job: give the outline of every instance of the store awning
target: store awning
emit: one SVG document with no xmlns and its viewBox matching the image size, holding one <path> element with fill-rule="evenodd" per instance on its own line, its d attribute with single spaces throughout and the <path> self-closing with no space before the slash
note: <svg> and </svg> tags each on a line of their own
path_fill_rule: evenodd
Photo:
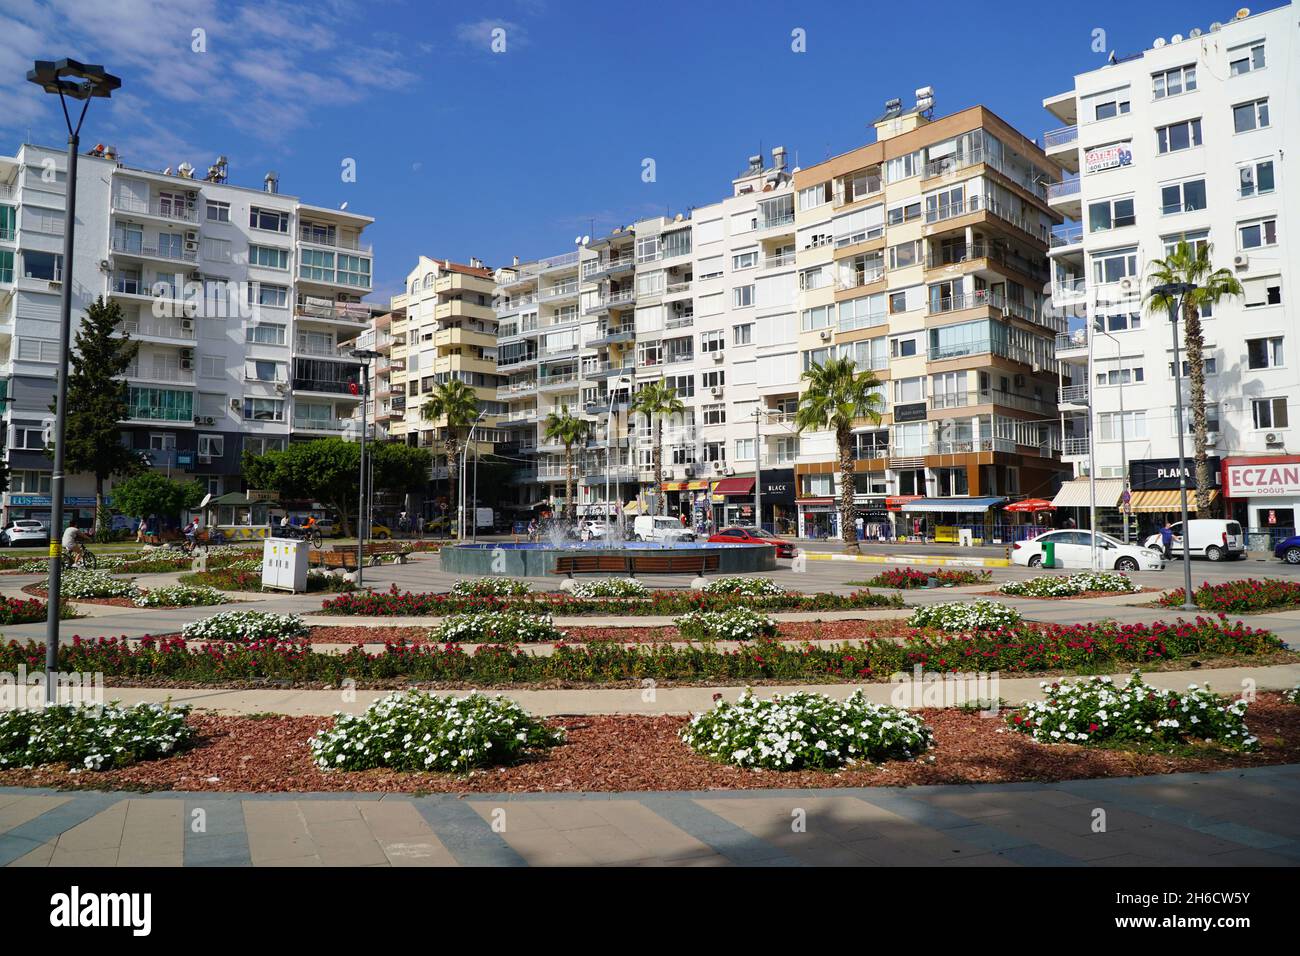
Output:
<svg viewBox="0 0 1300 956">
<path fill-rule="evenodd" d="M 745 495 L 752 494 L 755 480 L 752 476 L 747 478 L 728 478 L 719 480 L 715 485 L 712 493 L 717 496 L 736 495 Z"/>
<path fill-rule="evenodd" d="M 707 480 L 692 480 L 690 481 L 665 481 L 662 485 L 662 491 L 707 490 L 709 483 Z"/>
<path fill-rule="evenodd" d="M 923 498 L 905 503 L 900 510 L 905 512 L 942 513 L 968 513 L 985 511 L 1006 502 L 1006 497 L 973 497 L 969 498 Z"/>
<path fill-rule="evenodd" d="M 1056 508 L 1072 507 L 1077 508 L 1087 508 L 1091 506 L 1091 481 L 1085 477 L 1064 483 L 1053 500 Z M 1096 506 L 1101 507 L 1113 508 L 1117 506 L 1124 489 L 1124 479 L 1097 479 L 1096 484 Z"/>
<path fill-rule="evenodd" d="M 1181 493 L 1179 489 L 1163 489 L 1159 490 L 1139 490 L 1131 493 L 1130 507 L 1133 512 L 1162 513 L 1178 513 L 1181 509 Z M 1194 490 L 1188 489 L 1188 511 L 1192 512 L 1197 510 L 1196 499 Z M 1216 490 L 1211 490 L 1210 498 L 1212 505 L 1220 493 Z"/>
</svg>

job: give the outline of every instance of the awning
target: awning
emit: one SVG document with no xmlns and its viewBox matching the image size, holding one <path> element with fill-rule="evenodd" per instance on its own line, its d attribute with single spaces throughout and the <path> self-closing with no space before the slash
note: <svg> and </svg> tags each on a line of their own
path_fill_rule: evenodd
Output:
<svg viewBox="0 0 1300 956">
<path fill-rule="evenodd" d="M 690 481 L 665 481 L 662 485 L 662 491 L 707 490 L 709 483 L 707 480 L 692 480 Z"/>
<path fill-rule="evenodd" d="M 1160 490 L 1139 490 L 1131 493 L 1130 507 L 1133 512 L 1178 513 L 1181 509 L 1181 489 L 1162 489 Z M 1189 513 L 1197 510 L 1195 491 L 1189 488 L 1187 497 Z M 1216 490 L 1211 490 L 1210 495 L 1211 504 L 1215 501 L 1220 493 Z"/>
<path fill-rule="evenodd" d="M 984 511 L 1006 502 L 1006 497 L 972 497 L 968 498 L 923 498 L 905 503 L 900 510 L 905 512 L 944 513 L 967 513 Z"/>
<path fill-rule="evenodd" d="M 1053 501 L 1056 508 L 1072 507 L 1077 508 L 1087 508 L 1091 506 L 1091 482 L 1087 477 L 1063 483 Z M 1124 479 L 1097 479 L 1096 484 L 1096 506 L 1101 507 L 1113 508 L 1117 506 L 1124 489 Z"/>
<path fill-rule="evenodd" d="M 797 500 L 798 506 L 811 505 L 828 505 L 836 503 L 836 499 L 828 497 L 823 498 L 802 498 Z"/>
<path fill-rule="evenodd" d="M 714 486 L 712 493 L 717 496 L 734 495 L 747 495 L 752 494 L 755 480 L 752 476 L 747 478 L 728 478 L 719 480 Z"/>
<path fill-rule="evenodd" d="M 1004 510 L 1011 513 L 1036 513 L 1055 510 L 1055 505 L 1047 500 L 1039 498 L 1030 498 L 1013 502 L 1007 505 Z"/>
</svg>

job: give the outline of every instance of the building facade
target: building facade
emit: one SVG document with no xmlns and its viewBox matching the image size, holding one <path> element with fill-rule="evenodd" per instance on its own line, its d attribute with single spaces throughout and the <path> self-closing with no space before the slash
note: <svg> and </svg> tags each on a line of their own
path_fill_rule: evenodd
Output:
<svg viewBox="0 0 1300 956">
<path fill-rule="evenodd" d="M 1300 496 L 1284 479 L 1248 484 L 1263 458 L 1280 467 L 1300 462 L 1290 420 L 1300 384 L 1295 355 L 1300 348 L 1292 299 L 1300 279 L 1290 228 L 1296 219 L 1297 195 L 1286 187 L 1285 155 L 1295 155 L 1300 105 L 1290 73 L 1296 60 L 1294 7 L 1289 6 L 1157 39 L 1151 48 L 1076 77 L 1073 89 L 1044 99 L 1044 106 L 1065 126 L 1044 134 L 1046 153 L 1061 167 L 1048 199 L 1069 220 L 1052 234 L 1053 301 L 1072 327 L 1058 339 L 1065 458 L 1080 479 L 1062 493 L 1085 514 L 1092 497 L 1086 476 L 1095 467 L 1099 527 L 1119 533 L 1126 504 L 1138 528 L 1158 526 L 1178 513 L 1178 408 L 1182 406 L 1186 457 L 1193 457 L 1185 359 L 1176 382 L 1171 324 L 1167 313 L 1153 314 L 1143 302 L 1152 265 L 1185 240 L 1194 247 L 1210 246 L 1213 265 L 1228 269 L 1243 286 L 1244 296 L 1228 298 L 1203 313 L 1209 453 L 1214 474 L 1214 508 L 1265 534 L 1293 533 Z"/>
<path fill-rule="evenodd" d="M 152 466 L 175 477 L 198 478 L 214 495 L 239 490 L 241 454 L 283 447 L 291 439 L 343 434 L 358 401 L 360 367 L 342 347 L 368 326 L 372 313 L 360 300 L 372 288 L 373 256 L 362 235 L 372 218 L 312 205 L 279 192 L 276 174 L 268 174 L 261 190 L 231 185 L 221 157 L 201 179 L 186 165 L 163 172 L 131 167 L 103 149 L 80 158 L 77 188 L 77 224 L 72 275 L 63 270 L 66 158 L 63 150 L 25 144 L 14 157 L 0 158 L 0 355 L 7 381 L 7 458 L 13 479 L 4 499 L 5 518 L 50 518 L 50 461 L 45 452 L 57 364 L 62 283 L 72 281 L 74 321 L 99 296 L 121 305 L 123 333 L 139 343 L 138 356 L 127 373 L 129 414 L 121 429 L 122 441 L 145 455 Z M 65 486 L 69 514 L 87 523 L 93 512 L 93 479 L 71 474 Z"/>
</svg>

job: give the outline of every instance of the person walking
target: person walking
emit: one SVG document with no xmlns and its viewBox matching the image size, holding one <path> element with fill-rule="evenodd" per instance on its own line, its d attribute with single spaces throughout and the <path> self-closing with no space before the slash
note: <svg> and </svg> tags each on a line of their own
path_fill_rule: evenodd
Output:
<svg viewBox="0 0 1300 956">
<path fill-rule="evenodd" d="M 1166 561 L 1172 560 L 1172 548 L 1174 535 L 1170 523 L 1166 522 L 1160 532 L 1160 537 L 1164 554 Z"/>
<path fill-rule="evenodd" d="M 137 525 L 136 534 L 136 543 L 143 545 L 146 539 L 146 520 L 142 517 Z"/>
</svg>

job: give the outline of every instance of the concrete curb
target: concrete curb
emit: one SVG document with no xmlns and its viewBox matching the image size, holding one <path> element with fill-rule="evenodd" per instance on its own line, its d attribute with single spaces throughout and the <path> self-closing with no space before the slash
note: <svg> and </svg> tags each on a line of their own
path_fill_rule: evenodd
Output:
<svg viewBox="0 0 1300 956">
<path fill-rule="evenodd" d="M 963 567 L 1002 568 L 1011 566 L 1009 559 L 1001 558 L 961 557 L 936 557 L 928 555 L 854 555 L 827 553 L 816 553 L 801 551 L 800 556 L 811 561 L 842 561 L 875 564 L 906 565 L 922 565 Z"/>
</svg>

